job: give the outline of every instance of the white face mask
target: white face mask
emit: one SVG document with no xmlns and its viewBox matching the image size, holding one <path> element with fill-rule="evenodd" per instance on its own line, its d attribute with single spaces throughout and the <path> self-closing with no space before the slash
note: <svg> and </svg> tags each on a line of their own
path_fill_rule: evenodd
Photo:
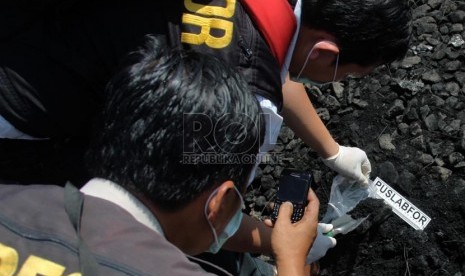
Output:
<svg viewBox="0 0 465 276">
<path fill-rule="evenodd" d="M 337 72 L 339 60 L 339 53 L 337 54 L 335 68 L 333 77 L 332 81 L 328 82 L 319 82 L 308 79 L 310 78 L 305 77 L 301 77 L 302 72 L 303 72 L 307 65 L 309 59 L 315 47 L 318 43 L 316 43 L 312 48 L 307 55 L 306 59 L 301 69 L 296 77 L 290 76 L 291 81 L 299 82 L 304 84 L 308 84 L 319 87 L 326 84 L 334 82 L 336 79 Z"/>
<path fill-rule="evenodd" d="M 241 194 L 234 185 L 234 188 L 238 195 L 241 201 L 241 205 L 229 222 L 225 227 L 222 233 L 218 235 L 212 224 L 208 219 L 207 212 L 207 207 L 213 196 L 217 193 L 217 189 L 214 191 L 212 193 L 206 202 L 204 212 L 214 237 L 214 241 L 206 252 L 217 253 L 228 239 L 239 229 L 242 219 L 243 215 L 242 211 L 242 207 L 244 203 Z"/>
</svg>

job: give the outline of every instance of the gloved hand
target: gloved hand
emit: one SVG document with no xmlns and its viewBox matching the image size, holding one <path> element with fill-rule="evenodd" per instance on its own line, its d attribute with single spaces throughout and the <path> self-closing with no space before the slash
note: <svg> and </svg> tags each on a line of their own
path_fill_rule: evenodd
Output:
<svg viewBox="0 0 465 276">
<path fill-rule="evenodd" d="M 306 259 L 307 264 L 310 264 L 316 261 L 325 256 L 327 251 L 335 246 L 337 242 L 335 238 L 326 236 L 323 234 L 327 233 L 333 229 L 333 224 L 318 223 L 317 236 L 308 255 Z"/>
<path fill-rule="evenodd" d="M 360 149 L 355 147 L 351 147 L 339 146 L 339 150 L 337 154 L 328 158 L 323 159 L 324 164 L 340 174 L 345 177 L 356 181 L 366 186 L 368 185 L 368 178 L 371 171 L 371 164 L 365 152 Z"/>
</svg>

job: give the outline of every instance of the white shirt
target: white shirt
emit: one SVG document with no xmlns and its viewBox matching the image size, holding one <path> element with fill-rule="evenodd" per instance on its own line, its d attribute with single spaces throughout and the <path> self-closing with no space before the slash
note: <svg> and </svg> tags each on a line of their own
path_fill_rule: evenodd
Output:
<svg viewBox="0 0 465 276">
<path fill-rule="evenodd" d="M 80 189 L 81 192 L 87 195 L 103 199 L 111 202 L 121 207 L 131 214 L 137 221 L 163 236 L 164 234 L 161 226 L 152 212 L 141 202 L 126 190 L 120 186 L 111 181 L 99 178 L 93 178 Z"/>
</svg>

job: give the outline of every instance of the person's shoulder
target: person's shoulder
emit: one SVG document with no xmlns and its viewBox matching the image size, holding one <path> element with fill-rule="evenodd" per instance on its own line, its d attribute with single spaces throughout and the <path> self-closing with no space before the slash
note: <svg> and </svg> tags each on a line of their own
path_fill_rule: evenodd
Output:
<svg viewBox="0 0 465 276">
<path fill-rule="evenodd" d="M 58 195 L 63 193 L 63 187 L 55 185 L 24 185 L 3 183 L 0 186 L 0 202 L 4 202 L 5 204 L 9 202 L 14 202 L 19 200 L 25 203 L 31 203 L 40 200 L 41 198 L 46 199 L 58 198 Z M 24 199 L 24 201 L 20 200 Z"/>
<path fill-rule="evenodd" d="M 51 230 L 51 226 L 59 221 L 69 221 L 65 212 L 64 205 L 64 188 L 56 185 L 18 185 L 0 184 L 0 209 L 1 218 L 12 218 L 14 223 L 19 226 L 27 226 L 34 225 L 34 228 L 48 232 Z M 55 230 L 57 232 L 66 232 L 64 227 Z"/>
<path fill-rule="evenodd" d="M 85 196 L 85 207 L 82 222 L 82 237 L 95 255 L 105 259 L 115 268 L 125 270 L 132 275 L 137 275 L 157 271 L 157 275 L 206 275 L 207 273 L 198 265 L 190 261 L 182 251 L 168 241 L 162 234 L 158 233 L 135 219 L 134 217 L 123 208 L 113 203 L 106 200 L 90 196 Z"/>
</svg>

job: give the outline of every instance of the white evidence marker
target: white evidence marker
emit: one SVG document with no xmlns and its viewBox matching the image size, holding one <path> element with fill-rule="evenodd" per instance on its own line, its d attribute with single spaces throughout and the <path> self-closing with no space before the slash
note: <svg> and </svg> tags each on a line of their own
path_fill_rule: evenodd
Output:
<svg viewBox="0 0 465 276">
<path fill-rule="evenodd" d="M 390 186 L 378 177 L 370 185 L 376 190 L 376 194 L 385 201 L 385 203 L 392 207 L 393 212 L 405 221 L 411 226 L 417 230 L 424 230 L 431 220 L 432 219 L 410 202 L 401 195 Z"/>
</svg>

